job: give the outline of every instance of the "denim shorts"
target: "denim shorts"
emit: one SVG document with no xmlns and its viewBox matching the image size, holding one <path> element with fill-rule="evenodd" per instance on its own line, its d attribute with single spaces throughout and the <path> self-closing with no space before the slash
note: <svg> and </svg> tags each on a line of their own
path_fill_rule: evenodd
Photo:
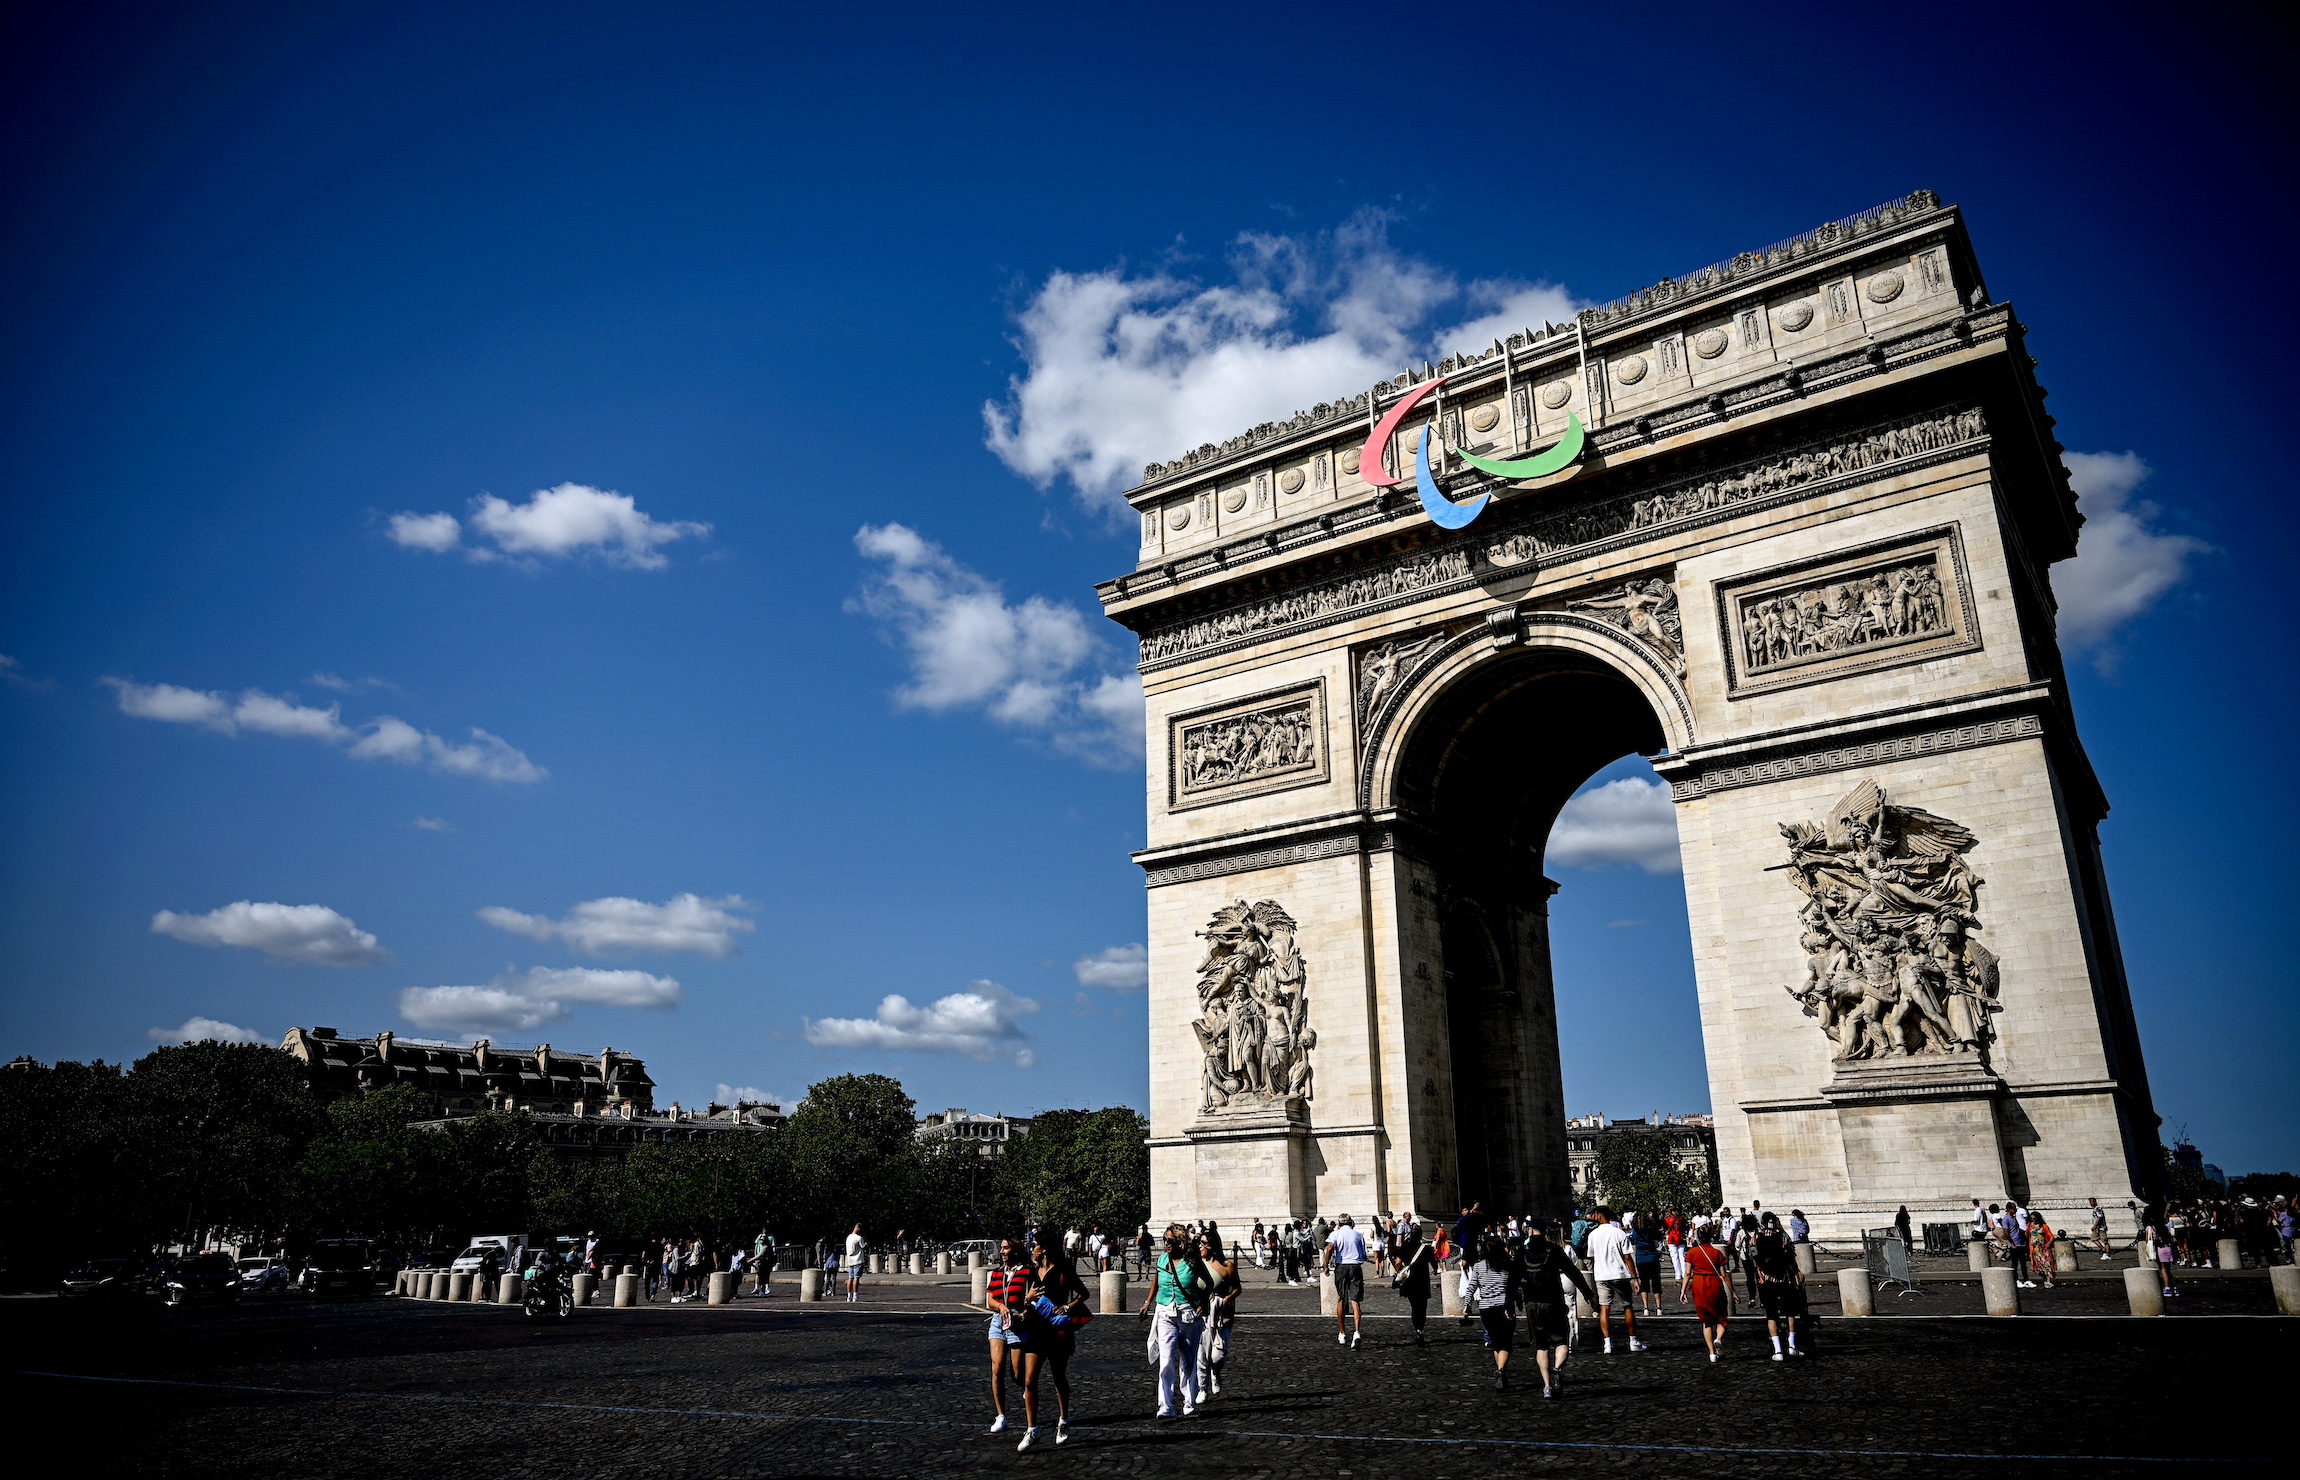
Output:
<svg viewBox="0 0 2300 1480">
<path fill-rule="evenodd" d="M 993 1314 L 989 1321 L 988 1337 L 992 1341 L 1000 1341 L 1011 1347 L 1019 1347 L 1024 1343 L 1021 1330 L 1002 1324 L 1002 1317 Z"/>
</svg>

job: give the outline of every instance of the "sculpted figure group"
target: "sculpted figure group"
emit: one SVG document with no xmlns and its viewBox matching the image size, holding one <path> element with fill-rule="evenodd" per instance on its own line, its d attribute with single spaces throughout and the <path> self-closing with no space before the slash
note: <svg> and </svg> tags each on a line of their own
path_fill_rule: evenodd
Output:
<svg viewBox="0 0 2300 1480">
<path fill-rule="evenodd" d="M 1998 961 L 1969 934 L 1981 928 L 1976 905 L 1981 880 L 1963 858 L 1978 840 L 1962 826 L 1920 809 L 1892 804 L 1872 780 L 1839 801 L 1827 822 L 1782 824 L 1793 882 L 1806 899 L 1800 912 L 1807 969 L 1800 984 L 1786 988 L 1831 1038 L 1838 1063 L 1984 1051 L 1998 990 Z"/>
<path fill-rule="evenodd" d="M 1199 972 L 1200 1018 L 1192 1024 L 1204 1054 L 1202 1109 L 1209 1114 L 1234 1106 L 1313 1097 L 1309 1055 L 1317 1035 L 1308 1027 L 1304 967 L 1294 941 L 1295 922 L 1275 901 L 1265 900 L 1251 905 L 1242 898 L 1216 912 L 1202 936 L 1209 946 Z"/>
<path fill-rule="evenodd" d="M 1930 635 L 1948 629 L 1945 592 L 1931 556 L 1892 568 L 1745 602 L 1741 614 L 1741 635 L 1750 672 L 1758 672 L 1802 657 L 1815 656 L 1899 638 Z"/>
<path fill-rule="evenodd" d="M 1182 784 L 1187 791 L 1240 781 L 1312 764 L 1316 762 L 1318 737 L 1312 707 L 1307 702 L 1260 711 L 1185 730 L 1181 758 Z"/>
</svg>

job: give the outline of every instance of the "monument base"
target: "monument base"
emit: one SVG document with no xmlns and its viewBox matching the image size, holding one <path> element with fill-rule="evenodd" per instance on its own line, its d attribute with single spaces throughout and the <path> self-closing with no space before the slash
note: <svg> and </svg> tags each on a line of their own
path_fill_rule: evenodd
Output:
<svg viewBox="0 0 2300 1480">
<path fill-rule="evenodd" d="M 1992 1200 L 2004 1195 L 2007 1184 L 1998 1128 L 1998 1102 L 2006 1087 L 1975 1049 L 1955 1053 L 1843 1062 L 1820 1094 L 1836 1108 L 1846 1165 L 1850 1204 L 1967 1210 L 1970 1197 Z"/>
<path fill-rule="evenodd" d="M 1184 1132 L 1194 1164 L 1196 1195 L 1193 1216 L 1213 1219 L 1228 1227 L 1249 1227 L 1255 1219 L 1306 1217 L 1312 1213 L 1308 1108 L 1299 1097 L 1233 1104 L 1217 1111 L 1205 1112 Z"/>
</svg>

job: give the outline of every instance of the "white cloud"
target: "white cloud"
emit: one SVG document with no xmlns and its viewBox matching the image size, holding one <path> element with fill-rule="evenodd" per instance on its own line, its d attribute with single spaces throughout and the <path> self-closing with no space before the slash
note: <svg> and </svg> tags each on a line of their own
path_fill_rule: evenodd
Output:
<svg viewBox="0 0 2300 1480">
<path fill-rule="evenodd" d="M 1143 990 L 1147 984 L 1147 952 L 1143 944 L 1113 946 L 1093 955 L 1082 957 L 1073 964 L 1074 976 L 1080 985 L 1115 991 Z"/>
<path fill-rule="evenodd" d="M 420 830 L 444 833 L 455 831 L 453 825 L 445 819 L 419 815 L 412 820 L 411 825 Z"/>
<path fill-rule="evenodd" d="M 26 675 L 21 660 L 6 654 L 0 654 L 0 680 L 19 688 L 34 690 L 42 690 L 52 687 L 47 680 L 35 681 Z"/>
<path fill-rule="evenodd" d="M 538 941 L 560 938 L 576 949 L 595 956 L 618 951 L 691 951 L 721 959 L 735 950 L 734 936 L 754 931 L 754 923 L 735 914 L 753 907 L 738 895 L 711 900 L 686 892 L 659 906 L 624 897 L 608 897 L 579 903 L 560 921 L 492 905 L 477 912 L 480 919 L 500 929 Z"/>
<path fill-rule="evenodd" d="M 178 1044 L 208 1041 L 230 1044 L 258 1044 L 268 1042 L 263 1034 L 225 1022 L 202 1016 L 194 1016 L 176 1028 L 152 1028 L 147 1031 L 147 1039 L 166 1044 Z"/>
<path fill-rule="evenodd" d="M 2185 578 L 2190 557 L 2211 548 L 2202 540 L 2150 529 L 2158 507 L 2130 497 L 2151 471 L 2133 452 L 2115 453 L 2063 453 L 2084 519 L 2075 556 L 2054 569 L 2051 580 L 2058 606 L 2058 625 L 2063 644 L 2076 650 L 2102 649 L 2120 626 L 2149 609 L 2162 594 Z"/>
<path fill-rule="evenodd" d="M 1586 869 L 1600 868 L 1614 864 L 1636 864 L 1649 874 L 1674 873 L 1682 869 L 1674 810 L 1666 784 L 1631 777 L 1613 780 L 1581 792 L 1566 804 L 1552 828 L 1545 854 L 1547 862 Z"/>
<path fill-rule="evenodd" d="M 962 992 L 949 994 L 922 1008 L 898 993 L 883 997 L 872 1018 L 831 1018 L 802 1021 L 807 1042 L 822 1048 L 951 1053 L 986 1061 L 1010 1057 L 1020 1067 L 1030 1067 L 1035 1061 L 1016 1019 L 1039 1011 L 1038 1002 L 1015 995 L 993 981 L 977 980 Z"/>
<path fill-rule="evenodd" d="M 403 1019 L 420 1028 L 463 1032 L 526 1030 L 569 1017 L 574 1005 L 595 1005 L 667 1011 L 677 1006 L 684 994 L 677 980 L 634 970 L 537 967 L 523 973 L 507 972 L 488 985 L 457 985 L 403 989 L 397 1003 Z"/>
<path fill-rule="evenodd" d="M 787 1113 L 795 1107 L 789 1098 L 752 1086 L 735 1086 L 720 1081 L 716 1085 L 711 1101 L 724 1106 L 732 1106 L 741 1103 L 776 1105 Z"/>
<path fill-rule="evenodd" d="M 854 537 L 858 551 L 880 565 L 869 573 L 852 608 L 874 616 L 909 655 L 911 678 L 894 696 L 902 706 L 937 712 L 975 708 L 1005 726 L 1044 735 L 1055 748 L 1098 764 L 1120 767 L 1138 763 L 1142 744 L 1142 689 L 1137 673 L 1092 673 L 1105 653 L 1082 612 L 1035 596 L 1009 605 L 998 586 L 951 558 L 941 547 L 901 524 L 864 525 Z"/>
<path fill-rule="evenodd" d="M 280 961 L 343 968 L 388 964 L 393 958 L 373 934 L 358 929 L 353 921 L 330 908 L 315 904 L 291 906 L 242 900 L 198 916 L 161 910 L 151 920 L 150 930 L 193 944 L 254 949 Z"/>
<path fill-rule="evenodd" d="M 483 729 L 471 728 L 471 741 L 457 745 L 387 714 L 353 727 L 342 722 L 339 705 L 316 708 L 250 688 L 234 700 L 219 692 L 195 690 L 165 683 L 145 685 L 115 676 L 99 680 L 115 690 L 122 713 L 162 722 L 195 725 L 228 735 L 253 732 L 344 746 L 351 758 L 413 764 L 428 762 L 433 770 L 501 782 L 533 784 L 549 774 L 515 747 Z"/>
<path fill-rule="evenodd" d="M 394 686 L 379 678 L 368 676 L 354 680 L 346 679 L 329 671 L 317 671 L 310 676 L 309 682 L 315 686 L 337 692 L 353 693 L 374 689 Z"/>
<path fill-rule="evenodd" d="M 1484 346 L 1519 329 L 1571 316 L 1577 304 L 1555 285 L 1488 280 L 1462 285 L 1447 272 L 1396 251 L 1386 239 L 1388 217 L 1366 211 L 1335 231 L 1310 238 L 1245 234 L 1232 247 L 1229 282 L 1211 286 L 1163 272 L 1131 277 L 1122 269 L 1052 274 L 1020 315 L 1018 342 L 1028 372 L 1010 379 L 1006 401 L 983 406 L 987 444 L 1010 468 L 1042 487 L 1066 477 L 1087 507 L 1123 513 L 1117 491 L 1137 481 L 1143 466 L 1329 399 L 1352 395 L 1418 359 Z"/>
<path fill-rule="evenodd" d="M 596 554 L 611 564 L 653 570 L 668 564 L 660 548 L 680 540 L 707 538 L 711 526 L 697 521 L 659 521 L 638 510 L 632 496 L 575 483 L 566 483 L 533 493 L 525 503 L 515 504 L 491 495 L 474 500 L 469 518 L 470 532 L 491 542 L 493 547 L 462 545 L 463 524 L 447 513 L 393 515 L 389 525 L 390 539 L 405 548 L 441 554 L 461 549 L 473 560 L 563 558 Z"/>
</svg>

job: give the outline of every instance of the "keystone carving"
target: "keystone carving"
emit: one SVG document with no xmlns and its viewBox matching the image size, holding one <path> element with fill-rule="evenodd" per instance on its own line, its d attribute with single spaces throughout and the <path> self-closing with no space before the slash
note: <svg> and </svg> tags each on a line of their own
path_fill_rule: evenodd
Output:
<svg viewBox="0 0 2300 1480">
<path fill-rule="evenodd" d="M 1202 936 L 1209 944 L 1197 981 L 1202 1014 L 1192 1025 L 1204 1053 L 1202 1110 L 1211 1113 L 1312 1098 L 1312 1072 L 1309 1055 L 1316 1042 L 1316 1033 L 1307 1026 L 1306 972 L 1295 942 L 1296 922 L 1272 899 L 1250 904 L 1242 898 L 1216 911 Z"/>
<path fill-rule="evenodd" d="M 1924 810 L 1892 803 L 1872 779 L 1842 798 L 1825 821 L 1780 824 L 1790 855 L 1784 868 L 1805 900 L 1800 915 L 1806 966 L 1802 982 L 1786 989 L 1832 1040 L 1836 1063 L 1953 1055 L 1984 1056 L 1999 985 L 1998 959 L 1969 935 L 1981 928 L 1976 895 L 1983 881 L 1964 861 L 1978 839 L 1964 827 Z"/>
</svg>

